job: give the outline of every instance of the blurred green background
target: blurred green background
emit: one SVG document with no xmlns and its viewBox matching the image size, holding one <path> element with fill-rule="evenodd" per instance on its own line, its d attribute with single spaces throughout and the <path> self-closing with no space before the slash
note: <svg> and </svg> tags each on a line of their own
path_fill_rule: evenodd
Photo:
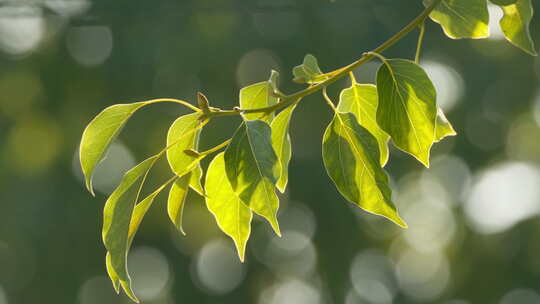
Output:
<svg viewBox="0 0 540 304">
<path fill-rule="evenodd" d="M 490 5 L 492 38 L 481 41 L 453 41 L 444 37 L 439 26 L 430 21 L 422 64 L 438 87 L 438 100 L 460 135 L 445 140 L 434 149 L 431 169 L 427 170 L 409 156 L 393 149 L 387 170 L 391 176 L 396 204 L 411 228 L 405 230 L 351 206 L 338 193 L 324 171 L 321 156 L 321 136 L 332 115 L 318 93 L 305 99 L 296 111 L 291 127 L 294 155 L 291 163 L 289 191 L 282 197 L 280 216 L 283 238 L 275 238 L 266 223 L 256 219 L 244 264 L 239 263 L 232 242 L 218 230 L 201 197 L 189 196 L 185 212 L 186 238 L 177 233 L 167 218 L 162 195 L 146 217 L 130 251 L 129 262 L 136 292 L 144 303 L 249 303 L 272 304 L 372 303 L 515 304 L 540 303 L 540 61 L 507 44 L 497 26 L 502 11 Z M 153 105 L 137 113 L 128 124 L 95 175 L 96 199 L 84 189 L 77 157 L 78 142 L 84 127 L 100 110 L 112 104 L 133 102 L 158 97 L 171 97 L 194 101 L 195 92 L 203 91 L 215 107 L 232 108 L 240 87 L 269 78 L 270 68 L 281 72 L 281 87 L 286 93 L 302 88 L 291 82 L 291 68 L 300 63 L 306 53 L 315 54 L 326 71 L 348 64 L 392 35 L 422 10 L 421 1 L 377 0 L 255 0 L 249 1 L 219 0 L 133 1 L 80 0 L 4 1 L 0 1 L 0 304 L 61 303 L 99 304 L 130 303 L 124 295 L 116 296 L 105 271 L 105 252 L 101 240 L 102 207 L 107 196 L 127 169 L 164 146 L 167 126 L 186 110 L 174 104 Z M 222 118 L 212 122 L 204 131 L 201 146 L 206 149 L 232 135 L 238 118 Z M 414 33 L 387 52 L 386 56 L 413 57 L 417 37 Z M 170 176 L 164 161 L 152 173 L 147 192 Z M 373 62 L 356 71 L 358 80 L 370 83 L 379 64 Z M 536 17 L 532 25 L 533 36 L 540 42 L 540 19 Z M 332 97 L 349 84 L 344 80 L 331 87 Z"/>
</svg>

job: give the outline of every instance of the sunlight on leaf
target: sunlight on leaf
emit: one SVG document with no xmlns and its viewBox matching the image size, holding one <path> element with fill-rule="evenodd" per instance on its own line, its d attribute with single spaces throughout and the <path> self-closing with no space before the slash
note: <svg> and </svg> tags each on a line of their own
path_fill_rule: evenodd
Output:
<svg viewBox="0 0 540 304">
<path fill-rule="evenodd" d="M 380 159 L 377 140 L 370 134 L 368 130 L 358 124 L 355 116 L 351 113 L 342 113 L 338 112 L 326 130 L 323 140 L 323 159 L 328 174 L 341 194 L 348 200 L 368 212 L 382 216 L 402 227 L 406 227 L 405 222 L 400 218 L 396 209 L 391 200 L 391 190 L 388 184 L 388 177 L 379 164 Z"/>
<path fill-rule="evenodd" d="M 168 186 L 173 179 L 171 179 L 149 195 L 135 206 L 130 222 L 128 234 L 128 243 L 126 255 L 130 248 L 134 237 L 142 221 L 142 220 L 153 203 L 156 197 L 164 188 Z M 119 286 L 121 282 L 114 268 L 112 263 L 111 254 L 107 251 L 106 260 L 107 271 L 112 282 L 114 288 L 117 293 L 119 293 Z M 125 290 L 128 295 L 133 299 L 136 299 L 131 288 Z M 121 286 L 130 286 L 128 282 L 123 282 Z"/>
<path fill-rule="evenodd" d="M 127 294 L 134 300 L 137 300 L 131 289 L 131 283 L 127 268 L 127 255 L 129 244 L 129 237 L 130 223 L 139 194 L 147 174 L 155 163 L 159 156 L 154 156 L 147 159 L 127 172 L 118 186 L 108 199 L 104 208 L 104 215 L 102 236 L 105 246 L 111 257 L 110 263 Z"/>
<path fill-rule="evenodd" d="M 252 121 L 248 120 L 243 122 L 234 135 L 224 154 L 225 163 L 227 175 L 233 189 L 244 203 L 256 213 L 264 217 L 272 226 L 276 234 L 280 235 L 279 226 L 277 220 L 277 212 L 279 205 L 279 200 L 275 192 L 274 188 L 280 174 L 280 167 L 276 154 L 273 149 L 271 139 L 271 127 L 263 121 L 257 120 Z"/>
<path fill-rule="evenodd" d="M 377 89 L 374 85 L 368 84 L 357 84 L 355 83 L 349 88 L 343 90 L 340 95 L 340 101 L 337 108 L 337 110 L 344 113 L 349 112 L 353 113 L 356 117 L 359 124 L 365 128 L 376 138 L 379 145 L 380 157 L 380 163 L 382 167 L 388 162 L 389 154 L 388 143 L 390 136 L 380 128 L 376 120 L 376 116 L 378 105 L 378 98 Z"/>
<path fill-rule="evenodd" d="M 296 106 L 295 105 L 287 108 L 278 114 L 271 124 L 272 134 L 272 143 L 278 159 L 279 161 L 281 170 L 276 185 L 280 192 L 284 192 L 287 186 L 288 180 L 288 169 L 292 154 L 291 141 L 289 133 L 289 125 L 292 114 Z"/>
<path fill-rule="evenodd" d="M 437 143 L 438 142 L 445 138 L 445 137 L 458 135 L 457 134 L 450 122 L 447 119 L 443 111 L 439 108 L 437 112 L 436 131 L 435 139 Z"/>
<path fill-rule="evenodd" d="M 275 105 L 278 101 L 277 97 L 273 96 L 274 88 L 276 84 L 278 73 L 272 70 L 272 72 L 270 80 L 251 85 L 240 90 L 240 107 L 243 109 L 250 109 L 261 108 Z M 273 118 L 273 114 L 261 113 L 253 113 L 251 114 L 245 114 L 246 119 L 252 120 L 259 119 L 270 123 Z"/>
<path fill-rule="evenodd" d="M 188 192 L 189 186 L 189 182 L 192 174 L 188 173 L 175 181 L 170 190 L 168 198 L 167 209 L 169 217 L 177 229 L 184 235 L 187 235 L 184 231 L 182 226 L 183 216 L 183 212 L 185 200 Z"/>
<path fill-rule="evenodd" d="M 537 54 L 530 32 L 529 28 L 533 15 L 533 8 L 531 0 L 522 0 L 512 1 L 515 3 L 510 3 L 491 0 L 493 2 L 501 7 L 504 13 L 503 17 L 500 21 L 501 28 L 507 40 L 524 51 L 531 55 L 536 56 Z"/>
<path fill-rule="evenodd" d="M 385 60 L 377 74 L 377 84 L 379 99 L 379 106 L 377 110 L 377 122 L 384 131 L 390 135 L 396 147 L 414 156 L 428 168 L 431 147 L 435 141 L 435 127 L 437 112 L 435 88 L 428 76 L 422 68 L 412 61 L 400 59 Z"/>
<path fill-rule="evenodd" d="M 431 19 L 441 25 L 444 31 L 447 36 L 454 39 L 469 38 L 477 39 L 482 38 L 487 38 L 489 35 L 489 14 L 486 0 L 443 0 L 430 15 Z M 426 6 L 434 0 L 423 0 Z"/>
<path fill-rule="evenodd" d="M 200 119 L 201 115 L 200 113 L 194 113 L 182 116 L 175 120 L 169 129 L 167 137 L 167 146 L 169 147 L 167 151 L 167 159 L 172 170 L 177 176 L 182 176 L 193 170 L 198 165 L 199 161 L 197 158 L 184 152 L 186 150 L 197 149 L 200 132 L 200 127 L 202 123 Z"/>
<path fill-rule="evenodd" d="M 240 199 L 234 191 L 227 177 L 224 158 L 224 153 L 219 153 L 210 164 L 207 172 L 206 181 L 206 188 L 207 192 L 206 203 L 209 210 L 213 214 L 220 229 L 226 234 L 233 239 L 238 252 L 240 260 L 244 262 L 246 245 L 250 235 L 251 229 L 252 212 Z"/>
<path fill-rule="evenodd" d="M 81 167 L 85 177 L 86 187 L 94 195 L 92 184 L 92 176 L 95 168 L 104 156 L 113 140 L 117 137 L 122 128 L 133 113 L 145 105 L 145 101 L 129 104 L 120 104 L 111 106 L 105 109 L 94 118 L 87 126 L 83 133 L 80 145 L 80 159 Z"/>
<path fill-rule="evenodd" d="M 319 67 L 317 59 L 313 55 L 309 54 L 304 57 L 303 64 L 297 66 L 293 68 L 293 74 L 294 78 L 293 81 L 300 83 L 307 83 L 311 84 L 320 82 L 325 80 L 327 78 L 321 75 L 324 74 Z"/>
</svg>

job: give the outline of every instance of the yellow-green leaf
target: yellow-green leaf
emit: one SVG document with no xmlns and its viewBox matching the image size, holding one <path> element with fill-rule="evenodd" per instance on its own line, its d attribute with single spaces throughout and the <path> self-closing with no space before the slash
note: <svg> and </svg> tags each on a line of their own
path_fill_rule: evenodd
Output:
<svg viewBox="0 0 540 304">
<path fill-rule="evenodd" d="M 111 143 L 117 136 L 127 121 L 135 112 L 146 104 L 144 101 L 130 104 L 120 104 L 111 106 L 105 109 L 101 112 L 88 124 L 83 133 L 80 145 L 80 161 L 82 170 L 84 174 L 87 189 L 93 194 L 92 179 L 93 173 L 97 165 L 105 155 Z"/>
<path fill-rule="evenodd" d="M 323 76 L 323 73 L 320 68 L 317 61 L 316 57 L 308 53 L 304 58 L 303 63 L 293 68 L 293 74 L 294 78 L 293 81 L 300 83 L 307 83 L 311 84 L 321 82 L 327 78 Z"/>
<path fill-rule="evenodd" d="M 359 124 L 365 128 L 376 138 L 379 145 L 380 157 L 380 163 L 382 167 L 388 162 L 389 154 L 388 143 L 390 136 L 380 128 L 377 122 L 376 116 L 378 105 L 378 98 L 377 89 L 374 85 L 368 84 L 360 84 L 354 83 L 351 87 L 343 90 L 340 95 L 340 101 L 337 108 L 339 111 L 344 113 L 349 112 L 353 113 L 356 117 Z"/>
<path fill-rule="evenodd" d="M 133 300 L 137 300 L 130 287 L 131 283 L 127 268 L 127 255 L 130 241 L 129 236 L 130 224 L 135 206 L 141 189 L 147 174 L 159 156 L 153 156 L 142 162 L 127 172 L 122 179 L 119 185 L 109 197 L 104 208 L 104 215 L 102 236 L 106 249 L 111 254 L 110 264 L 122 286 L 126 292 Z"/>
<path fill-rule="evenodd" d="M 171 179 L 149 195 L 135 206 L 130 222 L 128 234 L 128 243 L 127 252 L 131 246 L 134 237 L 142 221 L 142 220 L 153 203 L 156 197 L 172 180 Z M 121 283 L 126 293 L 131 299 L 135 300 L 137 299 L 134 294 L 129 283 L 125 281 L 121 281 L 113 267 L 112 263 L 111 254 L 107 251 L 106 260 L 107 271 L 112 282 L 114 288 L 117 293 L 119 293 L 119 287 Z"/>
<path fill-rule="evenodd" d="M 386 133 L 390 135 L 396 147 L 412 155 L 429 168 L 430 149 L 435 141 L 435 126 L 437 113 L 436 94 L 434 86 L 425 71 L 418 65 L 412 61 L 400 59 L 385 60 L 377 74 L 377 85 L 379 100 L 379 105 L 377 111 L 377 121 L 379 125 Z"/>
<path fill-rule="evenodd" d="M 502 7 L 504 14 L 503 18 L 500 21 L 501 28 L 507 40 L 529 54 L 535 56 L 537 55 L 532 37 L 531 36 L 529 28 L 533 15 L 533 8 L 531 0 L 518 0 L 513 3 L 506 3 L 498 1 L 491 1 Z"/>
<path fill-rule="evenodd" d="M 270 80 L 251 85 L 240 90 L 240 105 L 242 109 L 251 109 L 267 107 L 277 104 L 278 98 L 273 95 L 278 75 L 276 71 L 272 71 Z M 253 120 L 260 119 L 269 122 L 273 119 L 273 114 L 259 113 L 251 113 L 249 114 L 245 114 L 246 119 Z"/>
<path fill-rule="evenodd" d="M 192 189 L 200 195 L 205 197 L 205 191 L 203 186 L 201 182 L 201 180 L 203 173 L 201 166 L 200 165 L 193 169 L 194 170 L 190 172 L 190 178 L 189 185 L 191 189 Z"/>
<path fill-rule="evenodd" d="M 287 108 L 278 114 L 272 122 L 271 126 L 272 132 L 272 144 L 280 164 L 280 171 L 279 178 L 276 184 L 277 188 L 283 193 L 285 191 L 288 181 L 288 170 L 289 164 L 292 154 L 291 141 L 289 133 L 289 125 L 292 114 L 296 106 L 294 105 Z"/>
<path fill-rule="evenodd" d="M 486 0 L 443 0 L 433 11 L 430 15 L 430 18 L 441 25 L 446 35 L 452 39 L 471 38 L 476 39 L 489 37 L 489 14 Z M 426 6 L 430 4 L 434 0 L 423 0 Z"/>
<path fill-rule="evenodd" d="M 206 181 L 206 188 L 207 192 L 206 203 L 209 210 L 213 214 L 220 229 L 233 240 L 237 249 L 240 260 L 244 261 L 246 245 L 250 235 L 251 229 L 252 212 L 240 199 L 234 191 L 227 177 L 224 158 L 224 153 L 219 153 L 210 164 L 207 172 Z"/>
<path fill-rule="evenodd" d="M 169 217 L 177 229 L 185 236 L 185 233 L 182 226 L 183 216 L 183 210 L 185 201 L 188 191 L 189 187 L 189 183 L 191 178 L 192 173 L 188 173 L 175 181 L 170 190 L 168 198 L 167 209 Z"/>
<path fill-rule="evenodd" d="M 167 159 L 172 170 L 177 176 L 182 176 L 190 172 L 199 165 L 199 159 L 189 154 L 185 153 L 185 150 L 189 150 L 196 149 L 198 145 L 200 130 L 202 123 L 200 119 L 201 115 L 200 113 L 194 113 L 182 116 L 175 120 L 168 131 L 167 140 Z"/>
<path fill-rule="evenodd" d="M 279 226 L 277 220 L 277 213 L 279 205 L 279 200 L 275 192 L 274 188 L 280 174 L 280 168 L 278 160 L 272 146 L 271 137 L 271 129 L 269 125 L 263 121 L 259 120 L 245 120 L 235 133 L 231 141 L 224 154 L 226 170 L 228 178 L 234 191 L 247 206 L 256 213 L 264 217 L 272 226 L 276 234 L 280 235 Z"/>
<path fill-rule="evenodd" d="M 402 227 L 406 227 L 405 223 L 399 216 L 395 206 L 391 200 L 391 190 L 388 184 L 388 177 L 379 164 L 380 159 L 377 140 L 372 136 L 368 130 L 358 124 L 355 116 L 351 113 L 341 113 L 337 112 L 334 118 L 326 130 L 323 140 L 323 159 L 328 174 L 341 194 L 348 200 L 368 212 L 385 217 Z"/>
<path fill-rule="evenodd" d="M 168 186 L 172 180 L 170 180 L 161 186 L 136 205 L 133 211 L 133 215 L 129 224 L 128 239 L 128 244 L 127 251 L 129 252 L 130 247 L 134 237 L 141 224 L 142 220 L 152 205 L 156 196 Z M 107 272 L 113 284 L 114 289 L 118 294 L 120 291 L 120 283 L 128 296 L 133 300 L 137 299 L 134 294 L 130 284 L 126 281 L 122 282 L 118 276 L 112 264 L 111 254 L 107 251 L 106 262 L 107 268 Z"/>
<path fill-rule="evenodd" d="M 437 143 L 446 137 L 450 136 L 454 136 L 457 134 L 453 127 L 446 117 L 443 111 L 439 108 L 437 113 L 436 132 L 435 139 Z"/>
</svg>

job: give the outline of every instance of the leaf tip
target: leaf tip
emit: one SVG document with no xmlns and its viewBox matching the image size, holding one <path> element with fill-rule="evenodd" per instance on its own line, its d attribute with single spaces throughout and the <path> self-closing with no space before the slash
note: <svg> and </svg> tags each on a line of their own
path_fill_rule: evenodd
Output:
<svg viewBox="0 0 540 304">
<path fill-rule="evenodd" d="M 86 187 L 87 189 L 94 198 L 96 196 L 93 188 L 92 181 L 91 177 L 87 178 L 86 179 Z"/>
</svg>

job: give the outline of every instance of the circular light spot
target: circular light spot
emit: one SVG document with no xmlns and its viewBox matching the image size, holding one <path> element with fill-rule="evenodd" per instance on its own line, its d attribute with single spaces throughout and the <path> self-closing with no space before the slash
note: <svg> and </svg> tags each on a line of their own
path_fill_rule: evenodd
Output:
<svg viewBox="0 0 540 304">
<path fill-rule="evenodd" d="M 540 303 L 540 295 L 535 291 L 531 289 L 516 289 L 511 291 L 504 295 L 499 304 L 514 304 L 521 303 L 526 304 L 531 303 Z"/>
<path fill-rule="evenodd" d="M 63 135 L 60 128 L 54 120 L 46 116 L 38 115 L 34 115 L 23 119 L 8 133 L 7 144 L 7 151 L 10 163 L 18 173 L 25 175 L 33 175 L 38 174 L 50 167 L 59 155 L 63 141 Z"/>
<path fill-rule="evenodd" d="M 109 304 L 118 303 L 118 296 L 115 292 L 113 288 L 109 279 L 103 276 L 98 276 L 89 279 L 82 284 L 79 290 L 78 295 L 78 303 L 83 304 Z"/>
<path fill-rule="evenodd" d="M 450 66 L 441 62 L 433 60 L 427 60 L 422 62 L 422 65 L 432 81 L 436 89 L 437 95 L 437 104 L 446 112 L 454 108 L 463 96 L 465 88 L 464 80 L 456 70 Z"/>
<path fill-rule="evenodd" d="M 18 7 L 4 7 L 0 8 L 0 49 L 9 54 L 16 55 L 24 55 L 34 50 L 39 45 L 43 38 L 45 30 L 45 23 L 41 9 L 28 6 L 22 6 Z"/>
<path fill-rule="evenodd" d="M 473 185 L 464 207 L 465 213 L 473 229 L 478 232 L 487 234 L 503 232 L 523 220 L 537 215 L 540 210 L 538 203 L 540 199 L 540 171 L 538 167 L 531 164 L 515 162 L 507 162 L 495 166 L 488 169 L 477 177 Z"/>
<path fill-rule="evenodd" d="M 298 202 L 292 202 L 280 216 L 280 225 L 283 230 L 292 231 L 297 231 L 303 233 L 304 236 L 312 240 L 316 230 L 316 220 L 314 215 L 310 208 L 303 204 Z"/>
<path fill-rule="evenodd" d="M 366 300 L 379 300 L 378 304 L 390 298 L 390 303 L 395 293 L 395 285 L 391 262 L 389 261 L 387 257 L 376 251 L 368 250 L 358 254 L 354 259 L 350 269 L 350 278 L 354 289 L 358 295 Z M 370 286 L 379 290 L 378 291 L 368 295 Z"/>
<path fill-rule="evenodd" d="M 66 45 L 70 55 L 81 65 L 89 67 L 101 64 L 110 56 L 113 46 L 113 39 L 111 30 L 105 26 L 81 26 L 77 27 L 73 27 L 68 31 L 66 39 Z"/>
<path fill-rule="evenodd" d="M 428 188 L 425 186 L 433 187 L 434 181 L 443 186 L 445 191 L 445 195 L 451 196 L 456 201 L 460 200 L 464 193 L 468 192 L 470 188 L 472 179 L 471 172 L 469 167 L 462 158 L 452 155 L 443 155 L 437 157 L 432 160 L 430 168 L 427 170 L 423 170 L 421 179 L 423 189 Z"/>
<path fill-rule="evenodd" d="M 431 302 L 444 292 L 450 280 L 449 266 L 447 261 L 443 256 L 435 254 L 421 254 L 412 250 L 405 250 L 400 256 L 396 266 L 396 272 L 399 284 L 403 292 L 409 297 L 416 300 L 421 301 Z"/>
<path fill-rule="evenodd" d="M 280 69 L 279 59 L 277 57 L 272 51 L 264 49 L 256 49 L 251 51 L 250 51 L 242 56 L 238 64 L 237 71 L 237 82 L 240 87 L 244 87 L 251 84 L 269 79 L 270 75 L 269 71 L 273 69 L 279 71 Z"/>
<path fill-rule="evenodd" d="M 317 304 L 321 303 L 321 295 L 319 291 L 315 288 L 307 283 L 297 280 L 291 280 L 278 284 L 276 287 L 271 301 L 268 302 L 271 304 Z"/>
<path fill-rule="evenodd" d="M 201 287 L 212 294 L 222 295 L 230 292 L 240 285 L 244 278 L 245 274 L 244 264 L 241 263 L 236 253 L 232 247 L 232 243 L 227 242 L 221 239 L 208 242 L 199 252 L 195 262 L 194 277 L 195 281 L 200 283 Z"/>
<path fill-rule="evenodd" d="M 8 301 L 7 295 L 2 286 L 0 284 L 0 304 L 6 304 L 10 303 Z"/>
<path fill-rule="evenodd" d="M 45 5 L 56 13 L 64 17 L 70 17 L 82 14 L 89 9 L 91 5 L 90 1 L 86 0 L 45 0 L 44 3 Z"/>
<path fill-rule="evenodd" d="M 453 215 L 447 205 L 436 199 L 427 199 L 418 201 L 407 207 L 403 214 L 404 218 L 410 223 L 415 223 L 410 225 L 409 229 L 403 232 L 405 239 L 412 247 L 421 252 L 429 253 L 440 250 L 446 245 L 451 242 L 456 229 Z"/>
<path fill-rule="evenodd" d="M 386 285 L 379 281 L 366 278 L 355 281 L 355 290 L 360 298 L 364 299 L 369 303 L 377 304 L 381 304 L 392 303 L 393 295 Z"/>
<path fill-rule="evenodd" d="M 118 185 L 125 172 L 135 166 L 135 159 L 129 149 L 120 142 L 117 141 L 112 143 L 103 159 L 96 167 L 93 177 L 93 185 L 96 190 L 108 196 Z M 74 155 L 72 166 L 73 174 L 82 181 L 83 177 L 82 172 L 80 167 L 79 150 L 77 150 Z"/>
<path fill-rule="evenodd" d="M 133 288 L 138 297 L 144 301 L 148 301 L 161 298 L 171 280 L 170 267 L 166 257 L 157 249 L 149 247 L 138 247 L 129 256 L 129 260 L 128 260 L 133 282 Z"/>
</svg>

